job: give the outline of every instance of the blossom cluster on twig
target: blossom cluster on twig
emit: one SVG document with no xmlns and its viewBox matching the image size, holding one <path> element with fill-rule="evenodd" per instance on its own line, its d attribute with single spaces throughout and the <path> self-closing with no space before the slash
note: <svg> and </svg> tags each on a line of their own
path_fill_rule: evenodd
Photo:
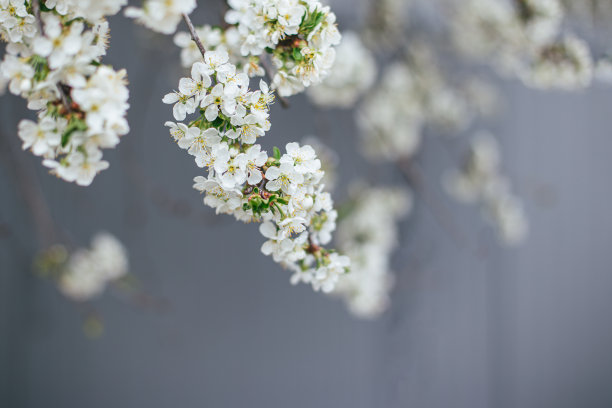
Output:
<svg viewBox="0 0 612 408">
<path fill-rule="evenodd" d="M 180 50 L 181 63 L 191 74 L 179 80 L 177 89 L 164 96 L 162 102 L 172 106 L 173 121 L 165 123 L 178 147 L 188 152 L 203 173 L 194 178 L 194 188 L 204 194 L 204 204 L 246 223 L 257 223 L 265 240 L 261 251 L 292 271 L 291 283 L 305 282 L 317 290 L 343 297 L 351 311 L 364 318 L 378 315 L 388 306 L 393 277 L 390 259 L 397 242 L 397 223 L 410 212 L 412 199 L 407 188 L 362 187 L 338 213 L 334 208 L 329 189 L 334 182 L 333 171 L 325 174 L 336 156 L 314 138 L 305 143 L 287 142 L 283 150 L 274 147 L 269 155 L 260 143 L 270 129 L 270 104 L 304 91 L 317 109 L 354 108 L 357 139 L 367 160 L 388 161 L 406 174 L 421 146 L 424 133 L 468 133 L 476 120 L 495 111 L 497 96 L 488 83 L 443 67 L 449 61 L 479 65 L 484 61 L 502 75 L 521 79 L 528 87 L 571 90 L 585 88 L 596 78 L 612 82 L 612 56 L 596 57 L 589 44 L 567 28 L 568 1 L 558 0 L 471 0 L 439 1 L 435 5 L 399 0 L 372 1 L 361 32 L 338 31 L 335 14 L 319 0 L 228 0 L 222 24 L 194 27 L 189 16 L 197 7 L 196 0 L 143 0 L 139 7 L 127 7 L 124 15 L 157 32 L 172 36 Z M 17 128 L 20 139 L 57 177 L 86 186 L 109 164 L 102 159 L 102 150 L 115 147 L 129 129 L 125 116 L 129 106 L 125 74 L 101 63 L 110 37 L 105 17 L 118 13 L 128 0 L 0 0 L 0 38 L 8 44 L 0 69 L 0 88 L 27 99 L 29 108 L 38 112 L 37 120 L 22 119 Z M 521 203 L 500 171 L 498 146 L 491 136 L 479 133 L 470 143 L 469 152 L 460 169 L 447 173 L 443 186 L 459 201 L 478 204 L 504 244 L 516 244 L 525 238 L 529 226 Z M 78 300 L 97 295 L 109 281 L 81 271 L 96 271 L 98 244 L 67 257 L 60 282 L 61 291 Z M 442 23 L 426 36 L 413 35 L 431 22 L 418 14 L 419 7 L 440 13 Z M 339 231 L 336 244 L 342 254 L 330 248 L 337 223 Z M 256 90 L 249 88 L 252 77 L 262 77 Z M 186 22 L 189 32 L 176 32 L 182 19 Z M 424 184 L 404 174 L 410 184 Z M 121 276 L 107 271 L 98 276 Z"/>
<path fill-rule="evenodd" d="M 4 58 L 0 65 L 0 75 L 8 85 L 10 92 L 27 99 L 29 109 L 37 111 L 37 121 L 25 119 L 18 124 L 18 135 L 23 140 L 23 149 L 30 149 L 32 153 L 43 158 L 43 164 L 60 178 L 85 186 L 90 184 L 97 173 L 110 165 L 102 159 L 102 149 L 113 148 L 130 129 L 125 116 L 129 106 L 125 70 L 115 71 L 112 67 L 101 64 L 101 58 L 105 55 L 109 36 L 108 24 L 103 16 L 117 13 L 126 0 L 75 1 L 71 0 L 49 0 L 45 2 L 31 1 L 1 0 L 0 5 L 0 34 L 2 39 L 8 42 Z"/>
<path fill-rule="evenodd" d="M 205 48 L 210 51 L 221 50 L 229 54 L 231 63 L 250 76 L 269 76 L 272 88 L 282 97 L 288 96 L 301 92 L 306 88 L 321 81 L 327 76 L 335 58 L 335 46 L 339 44 L 341 37 L 335 23 L 336 19 L 335 15 L 328 6 L 323 6 L 318 0 L 231 0 L 227 2 L 230 7 L 225 15 L 225 21 L 228 26 L 223 28 L 207 25 L 196 27 L 196 31 Z M 198 58 L 199 50 L 190 39 L 190 33 L 180 32 L 175 35 L 175 43 L 182 48 L 181 59 L 183 66 L 190 67 Z"/>
<path fill-rule="evenodd" d="M 331 241 L 331 233 L 335 228 L 336 213 L 330 194 L 323 190 L 321 164 L 312 147 L 293 142 L 287 144 L 285 154 L 275 147 L 273 155 L 269 156 L 256 141 L 270 128 L 269 107 L 274 97 L 267 84 L 261 79 L 259 90 L 249 91 L 249 77 L 231 65 L 227 51 L 207 51 L 201 60 L 193 64 L 190 77 L 180 79 L 178 90 L 165 96 L 163 102 L 173 105 L 173 114 L 178 123 L 166 122 L 171 134 L 178 146 L 193 156 L 197 165 L 207 170 L 207 176 L 196 176 L 194 188 L 205 194 L 204 203 L 216 209 L 217 213 L 231 214 L 238 220 L 245 222 L 260 222 L 260 232 L 267 240 L 262 247 L 262 252 L 294 272 L 290 281 L 310 283 L 315 290 L 332 291 L 340 275 L 346 273 L 349 263 L 348 258 L 323 247 Z M 194 119 L 185 122 L 187 115 L 194 115 Z"/>
</svg>

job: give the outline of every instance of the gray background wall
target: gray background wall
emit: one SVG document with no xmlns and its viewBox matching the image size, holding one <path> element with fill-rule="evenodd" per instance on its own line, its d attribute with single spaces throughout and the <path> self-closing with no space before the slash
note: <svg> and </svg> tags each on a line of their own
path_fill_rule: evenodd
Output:
<svg viewBox="0 0 612 408">
<path fill-rule="evenodd" d="M 438 189 L 441 172 L 454 165 L 465 139 L 446 142 L 435 136 L 427 137 L 419 161 L 433 196 L 448 207 L 465 238 L 459 246 L 439 224 L 423 201 L 417 198 L 415 214 L 402 225 L 402 244 L 393 261 L 398 274 L 392 309 L 376 322 L 354 320 L 339 302 L 314 293 L 307 287 L 290 287 L 287 273 L 258 252 L 262 239 L 256 229 L 213 215 L 190 185 L 197 171 L 193 161 L 171 143 L 163 124 L 171 112 L 160 100 L 164 93 L 176 86 L 180 71 L 177 52 L 169 39 L 156 36 L 118 16 L 111 20 L 113 37 L 107 62 L 128 69 L 132 104 L 129 114 L 131 131 L 116 150 L 105 153 L 112 165 L 86 190 L 53 178 L 30 153 L 18 151 L 17 160 L 36 171 L 54 218 L 74 242 L 86 244 L 92 233 L 103 228 L 117 234 L 129 248 L 132 270 L 151 294 L 167 300 L 169 307 L 161 313 L 139 308 L 110 292 L 94 305 L 105 320 L 105 333 L 97 340 L 89 340 L 81 333 L 81 311 L 31 272 L 31 259 L 37 247 L 33 225 L 16 186 L 14 169 L 3 154 L 0 169 L 0 407 L 296 407 L 495 407 L 563 407 L 612 407 L 612 270 L 610 199 L 612 92 L 600 86 L 575 94 L 531 92 L 517 83 L 501 84 L 507 107 L 500 119 L 485 126 L 497 134 L 503 146 L 505 168 L 526 204 L 531 223 L 531 238 L 517 250 L 501 249 L 475 209 L 454 204 Z M 287 112 L 275 105 L 272 115 L 273 129 L 263 142 L 267 149 L 318 131 L 314 113 L 303 97 L 296 97 Z M 324 114 L 332 136 L 329 143 L 340 152 L 343 182 L 372 171 L 354 158 L 356 136 L 350 113 L 335 111 Z M 6 95 L 0 99 L 0 132 L 16 147 L 16 124 L 28 114 L 21 100 Z M 359 13 L 345 1 L 338 8 L 341 26 L 353 24 Z M 195 22 L 217 22 L 218 7 L 207 8 L 202 0 Z M 388 184 L 402 183 L 402 177 L 383 165 L 376 170 Z"/>
</svg>

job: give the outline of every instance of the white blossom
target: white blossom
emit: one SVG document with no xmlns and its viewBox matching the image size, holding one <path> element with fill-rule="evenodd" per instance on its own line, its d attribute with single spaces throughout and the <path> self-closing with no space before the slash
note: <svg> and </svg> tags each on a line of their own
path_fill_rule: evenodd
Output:
<svg viewBox="0 0 612 408">
<path fill-rule="evenodd" d="M 162 102 L 166 104 L 173 104 L 173 116 L 177 121 L 181 121 L 185 119 L 187 115 L 194 113 L 197 107 L 197 103 L 195 99 L 192 95 L 186 95 L 180 92 L 174 92 L 165 95 Z"/>
<path fill-rule="evenodd" d="M 25 119 L 21 121 L 18 126 L 18 134 L 23 142 L 22 149 L 31 149 L 33 154 L 40 156 L 53 156 L 55 148 L 60 144 L 62 131 L 65 127 L 65 123 L 57 121 L 50 117 L 44 116 L 39 122 L 35 122 Z"/>
</svg>

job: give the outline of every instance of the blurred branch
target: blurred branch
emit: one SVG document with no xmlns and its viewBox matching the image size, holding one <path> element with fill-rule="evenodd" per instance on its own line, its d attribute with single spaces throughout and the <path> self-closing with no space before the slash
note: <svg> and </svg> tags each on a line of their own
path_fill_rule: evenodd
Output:
<svg viewBox="0 0 612 408">
<path fill-rule="evenodd" d="M 5 158 L 2 162 L 6 164 L 8 168 L 14 172 L 15 176 L 14 180 L 16 188 L 18 189 L 32 217 L 37 233 L 39 244 L 42 248 L 46 248 L 57 242 L 58 236 L 57 228 L 52 216 L 41 187 L 38 178 L 32 168 L 24 164 L 23 160 L 18 159 L 17 154 L 10 137 L 2 133 L 0 136 L 0 150 Z"/>
<path fill-rule="evenodd" d="M 439 201 L 435 200 L 433 196 L 425 183 L 423 174 L 419 166 L 415 163 L 406 159 L 400 159 L 395 163 L 397 167 L 406 180 L 414 189 L 418 191 L 427 205 L 427 207 L 431 212 L 442 228 L 448 232 L 450 237 L 454 240 L 458 247 L 463 248 L 465 244 L 465 234 L 459 228 L 455 222 L 449 210 Z"/>
</svg>

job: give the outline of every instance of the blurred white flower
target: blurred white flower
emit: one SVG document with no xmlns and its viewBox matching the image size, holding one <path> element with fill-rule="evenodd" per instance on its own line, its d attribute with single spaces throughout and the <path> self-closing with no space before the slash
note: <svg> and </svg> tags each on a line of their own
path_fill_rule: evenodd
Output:
<svg viewBox="0 0 612 408">
<path fill-rule="evenodd" d="M 308 94 L 315 104 L 322 106 L 336 106 L 344 108 L 353 107 L 363 93 L 373 85 L 376 75 L 376 65 L 375 60 L 368 48 L 364 46 L 356 32 L 343 32 L 341 44 L 336 48 L 336 58 L 328 76 L 319 84 L 308 89 Z"/>
<path fill-rule="evenodd" d="M 570 90 L 583 88 L 589 86 L 594 76 L 593 62 L 588 44 L 575 36 L 569 35 L 559 41 L 548 44 L 538 49 L 530 66 L 521 73 L 523 80 L 530 86 L 546 89 L 553 88 Z"/>
<path fill-rule="evenodd" d="M 481 205 L 485 219 L 495 227 L 501 242 L 508 245 L 515 245 L 521 242 L 526 236 L 528 232 L 528 222 L 520 200 L 512 194 L 508 180 L 501 175 L 499 169 L 500 161 L 499 148 L 497 142 L 490 134 L 482 132 L 475 135 L 471 141 L 469 153 L 462 167 L 457 171 L 450 171 L 443 177 L 443 184 L 448 193 L 461 202 Z"/>
<path fill-rule="evenodd" d="M 150 29 L 165 34 L 171 34 L 175 32 L 179 23 L 181 22 L 183 13 L 189 15 L 196 7 L 196 0 L 144 0 L 143 8 L 129 7 L 124 11 L 127 17 L 136 19 L 136 21 Z"/>
<path fill-rule="evenodd" d="M 358 317 L 367 318 L 374 318 L 386 310 L 390 303 L 390 293 L 394 280 L 394 274 L 391 269 L 391 256 L 398 243 L 398 222 L 412 211 L 412 195 L 404 188 L 376 188 L 358 187 L 350 205 L 351 211 L 338 223 L 338 247 L 351 259 L 351 272 L 340 277 L 333 294 L 343 298 L 350 311 Z"/>
<path fill-rule="evenodd" d="M 111 234 L 102 232 L 93 237 L 91 249 L 80 249 L 71 254 L 59 278 L 58 287 L 64 295 L 76 301 L 85 301 L 90 300 L 102 293 L 108 284 L 125 276 L 128 272 L 128 263 L 127 252 L 119 240 Z"/>
</svg>

